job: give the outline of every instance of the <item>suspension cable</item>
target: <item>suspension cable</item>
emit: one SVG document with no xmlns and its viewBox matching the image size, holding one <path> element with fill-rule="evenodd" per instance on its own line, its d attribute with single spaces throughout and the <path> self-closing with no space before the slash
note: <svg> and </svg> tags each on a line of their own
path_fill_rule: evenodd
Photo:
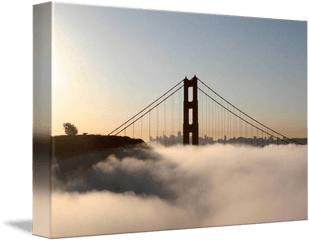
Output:
<svg viewBox="0 0 309 240">
<path fill-rule="evenodd" d="M 128 127 L 133 124 L 148 113 L 158 106 L 167 99 L 183 87 L 183 85 L 180 87 L 165 98 L 160 102 L 153 107 L 138 118 L 134 121 L 132 122 L 127 126 L 116 133 L 115 136 L 119 134 L 119 133 L 123 131 Z"/>
<path fill-rule="evenodd" d="M 198 87 L 198 89 L 210 98 L 215 102 L 220 105 L 220 106 L 224 108 L 230 112 L 238 118 L 242 120 L 248 124 L 256 128 L 256 129 L 261 131 L 262 132 L 268 133 L 267 132 L 266 132 L 260 128 L 256 126 L 253 125 L 247 121 L 240 117 L 236 114 L 232 112 L 226 108 L 210 96 Z M 289 140 L 298 143 L 296 144 L 304 145 L 300 143 L 299 143 L 296 141 L 295 141 L 292 139 L 285 137 Z M 288 142 L 284 140 L 284 139 L 280 140 L 286 142 Z M 274 135 L 267 133 L 272 136 L 274 136 Z M 251 116 L 250 118 L 252 119 Z"/>
<path fill-rule="evenodd" d="M 198 79 L 200 82 L 208 88 L 214 93 L 226 102 L 242 113 L 246 116 L 248 117 L 262 126 L 263 126 L 273 132 L 281 136 L 291 140 L 292 141 L 298 144 L 302 145 L 304 145 L 287 137 L 271 129 L 254 119 L 236 107 L 228 101 L 222 97 L 208 86 L 202 81 L 199 79 Z"/>
<path fill-rule="evenodd" d="M 110 135 L 120 128 L 124 125 L 129 122 L 137 116 L 143 112 L 149 107 L 155 103 L 171 91 L 184 81 L 185 80 L 181 80 L 181 81 L 165 93 L 157 99 L 154 101 L 149 105 L 142 110 L 138 113 L 132 117 L 124 123 L 117 128 L 113 130 L 113 131 L 108 134 L 108 136 Z"/>
</svg>

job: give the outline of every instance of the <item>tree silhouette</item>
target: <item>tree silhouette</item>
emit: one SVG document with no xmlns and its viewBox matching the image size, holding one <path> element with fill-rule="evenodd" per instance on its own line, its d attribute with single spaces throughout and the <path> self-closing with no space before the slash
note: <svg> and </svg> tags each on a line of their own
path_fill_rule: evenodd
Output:
<svg viewBox="0 0 309 240">
<path fill-rule="evenodd" d="M 64 130 L 66 134 L 70 136 L 77 135 L 78 131 L 78 130 L 73 124 L 69 123 L 63 123 Z"/>
</svg>

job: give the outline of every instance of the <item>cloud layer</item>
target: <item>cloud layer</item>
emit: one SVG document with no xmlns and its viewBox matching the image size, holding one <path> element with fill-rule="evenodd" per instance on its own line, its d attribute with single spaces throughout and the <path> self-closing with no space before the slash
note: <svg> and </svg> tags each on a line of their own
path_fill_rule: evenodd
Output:
<svg viewBox="0 0 309 240">
<path fill-rule="evenodd" d="M 185 146 L 178 146 L 167 148 L 160 146 L 153 146 L 154 152 L 149 153 L 149 159 L 142 154 L 143 158 L 111 156 L 91 168 L 87 173 L 69 181 L 60 181 L 57 177 L 57 167 L 56 167 L 53 181 L 52 208 L 52 229 L 53 237 L 61 237 L 129 232 L 184 228 L 215 226 L 252 223 L 297 220 L 307 219 L 307 146 L 270 146 L 266 148 L 240 147 L 226 145 L 216 145 L 203 147 Z"/>
</svg>

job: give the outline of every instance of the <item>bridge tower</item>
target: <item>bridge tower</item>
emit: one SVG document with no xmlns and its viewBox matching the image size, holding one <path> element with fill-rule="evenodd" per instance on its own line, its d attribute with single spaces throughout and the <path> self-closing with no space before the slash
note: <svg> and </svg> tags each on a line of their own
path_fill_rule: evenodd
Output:
<svg viewBox="0 0 309 240">
<path fill-rule="evenodd" d="M 197 86 L 197 78 L 195 74 L 194 77 L 190 80 L 188 80 L 185 76 L 184 83 L 184 101 L 183 103 L 184 109 L 183 136 L 183 144 L 185 145 L 190 143 L 189 138 L 191 132 L 192 134 L 192 145 L 198 145 L 199 143 L 198 128 L 198 107 Z M 189 97 L 189 88 L 193 88 L 193 97 L 192 101 L 189 102 L 188 95 Z M 189 124 L 189 110 L 192 109 L 192 113 L 191 117 L 193 117 L 192 122 L 192 124 Z"/>
</svg>

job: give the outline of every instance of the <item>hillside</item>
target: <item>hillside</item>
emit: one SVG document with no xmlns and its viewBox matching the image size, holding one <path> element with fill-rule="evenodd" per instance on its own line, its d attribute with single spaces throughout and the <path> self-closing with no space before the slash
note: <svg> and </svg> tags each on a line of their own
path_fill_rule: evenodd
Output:
<svg viewBox="0 0 309 240">
<path fill-rule="evenodd" d="M 106 159 L 109 155 L 114 154 L 121 157 L 132 156 L 139 154 L 149 149 L 148 145 L 142 139 L 132 139 L 128 137 L 114 136 L 90 135 L 85 135 L 69 136 L 63 135 L 65 136 L 56 136 L 52 137 L 52 165 L 57 164 L 59 168 L 58 174 L 63 176 L 72 175 L 74 171 L 79 170 L 85 171 L 98 162 Z"/>
<path fill-rule="evenodd" d="M 62 136 L 56 136 L 52 137 L 53 147 L 53 153 L 57 156 L 64 154 L 71 153 L 86 153 L 90 152 L 99 151 L 109 150 L 117 148 L 124 148 L 134 146 L 139 146 L 144 148 L 148 148 L 147 144 L 143 140 L 139 139 L 133 139 L 128 137 L 114 136 L 90 135 L 84 135 L 70 136 L 64 135 Z"/>
</svg>

